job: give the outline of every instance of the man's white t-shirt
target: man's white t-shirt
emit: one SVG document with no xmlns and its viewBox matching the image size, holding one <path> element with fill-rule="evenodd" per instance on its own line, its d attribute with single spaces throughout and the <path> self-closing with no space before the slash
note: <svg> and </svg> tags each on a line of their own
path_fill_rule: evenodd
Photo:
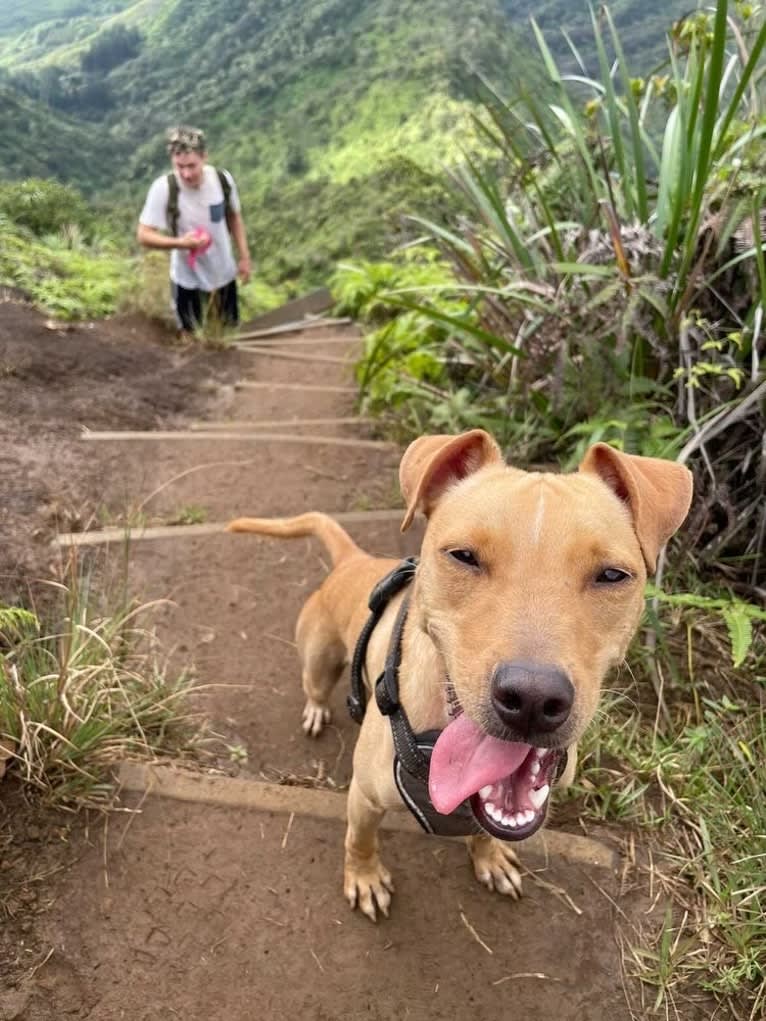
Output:
<svg viewBox="0 0 766 1021">
<path fill-rule="evenodd" d="M 212 244 L 204 253 L 197 256 L 193 267 L 188 264 L 189 251 L 184 249 L 172 249 L 170 263 L 170 279 L 183 288 L 212 292 L 236 279 L 237 269 L 225 216 L 223 191 L 216 169 L 206 163 L 203 172 L 203 177 L 199 188 L 187 187 L 176 174 L 178 185 L 178 236 L 200 227 L 211 235 Z M 139 218 L 141 224 L 160 230 L 170 231 L 167 214 L 169 194 L 167 175 L 163 175 L 152 183 Z M 236 186 L 231 175 L 224 171 L 231 185 L 230 205 L 233 212 L 240 212 L 240 202 Z"/>
</svg>

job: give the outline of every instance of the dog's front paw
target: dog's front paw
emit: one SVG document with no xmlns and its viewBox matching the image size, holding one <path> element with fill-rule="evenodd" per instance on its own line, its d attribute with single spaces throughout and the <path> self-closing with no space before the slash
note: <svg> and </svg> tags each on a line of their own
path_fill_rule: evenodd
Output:
<svg viewBox="0 0 766 1021">
<path fill-rule="evenodd" d="M 302 721 L 302 728 L 305 734 L 312 737 L 317 737 L 321 732 L 325 724 L 330 721 L 331 715 L 329 708 L 320 705 L 309 698 L 304 706 Z"/>
<path fill-rule="evenodd" d="M 520 862 L 516 854 L 508 844 L 490 837 L 478 836 L 470 839 L 469 848 L 476 878 L 491 890 L 518 899 L 521 894 L 522 881 L 519 869 Z"/>
<path fill-rule="evenodd" d="M 351 864 L 347 862 L 344 871 L 344 894 L 352 909 L 357 907 L 373 922 L 377 922 L 376 909 L 380 910 L 384 916 L 388 917 L 391 900 L 391 895 L 394 891 L 391 875 L 377 857 L 363 864 Z"/>
</svg>

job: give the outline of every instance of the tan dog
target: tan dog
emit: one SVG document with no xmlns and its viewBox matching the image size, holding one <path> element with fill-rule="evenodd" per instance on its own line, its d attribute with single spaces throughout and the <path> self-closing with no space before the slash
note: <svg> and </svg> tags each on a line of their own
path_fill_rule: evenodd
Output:
<svg viewBox="0 0 766 1021">
<path fill-rule="evenodd" d="M 480 429 L 457 436 L 426 436 L 411 443 L 400 465 L 400 484 L 407 506 L 403 531 L 420 509 L 428 519 L 401 644 L 400 696 L 414 731 L 441 730 L 430 762 L 429 792 L 437 811 L 446 815 L 467 799 L 484 832 L 467 840 L 477 879 L 501 893 L 518 896 L 521 884 L 517 857 L 507 842 L 527 837 L 544 822 L 556 773 L 570 750 L 562 784 L 572 781 L 576 743 L 592 720 L 606 671 L 622 659 L 642 615 L 645 579 L 654 569 L 660 548 L 686 518 L 693 484 L 687 469 L 673 462 L 623 454 L 602 443 L 591 447 L 575 474 L 529 473 L 506 465 L 495 441 Z M 304 606 L 296 626 L 305 695 L 304 731 L 315 736 L 329 718 L 328 698 L 351 654 L 368 615 L 367 600 L 373 585 L 398 563 L 369 556 L 327 515 L 311 513 L 288 519 L 239 518 L 227 529 L 287 537 L 315 534 L 328 547 L 334 570 Z M 355 750 L 348 802 L 344 889 L 347 900 L 375 921 L 377 908 L 387 915 L 393 889 L 390 875 L 379 859 L 377 831 L 385 810 L 403 807 L 391 770 L 394 750 L 390 725 L 372 698 L 367 708 Z M 367 676 L 379 676 L 401 595 L 392 601 L 374 632 L 367 653 Z"/>
</svg>

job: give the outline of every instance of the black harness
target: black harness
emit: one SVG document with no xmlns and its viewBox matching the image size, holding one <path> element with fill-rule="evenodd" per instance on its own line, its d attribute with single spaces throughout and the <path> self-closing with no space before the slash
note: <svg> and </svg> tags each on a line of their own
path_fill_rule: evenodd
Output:
<svg viewBox="0 0 766 1021">
<path fill-rule="evenodd" d="M 441 732 L 437 730 L 414 734 L 405 711 L 399 700 L 399 669 L 401 657 L 401 640 L 409 608 L 409 594 L 401 603 L 392 632 L 384 669 L 374 685 L 375 699 L 381 714 L 389 718 L 395 750 L 393 768 L 395 782 L 404 803 L 426 832 L 442 836 L 462 836 L 482 832 L 467 799 L 449 815 L 439 813 L 431 802 L 428 790 L 429 767 L 432 750 Z M 407 558 L 376 584 L 369 598 L 370 615 L 357 641 L 351 666 L 351 692 L 346 702 L 352 719 L 361 724 L 364 717 L 367 700 L 367 690 L 363 677 L 366 654 L 370 637 L 391 599 L 412 582 L 417 566 L 417 558 Z"/>
</svg>

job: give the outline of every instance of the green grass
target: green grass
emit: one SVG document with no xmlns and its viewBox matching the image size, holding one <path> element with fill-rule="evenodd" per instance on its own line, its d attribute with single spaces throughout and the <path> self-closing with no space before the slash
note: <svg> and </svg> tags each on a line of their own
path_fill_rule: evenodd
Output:
<svg viewBox="0 0 766 1021">
<path fill-rule="evenodd" d="M 166 754 L 182 755 L 196 743 L 200 722 L 191 714 L 188 699 L 193 687 L 190 676 L 170 676 L 153 632 L 145 625 L 152 608 L 121 599 L 114 610 L 98 610 L 89 578 L 72 567 L 65 584 L 56 585 L 59 607 L 53 624 L 47 625 L 32 612 L 0 606 L 0 743 L 12 753 L 6 765 L 7 771 L 49 803 L 75 807 L 110 807 L 115 793 L 115 769 L 124 758 L 150 758 Z"/>
<path fill-rule="evenodd" d="M 38 237 L 0 216 L 0 284 L 18 288 L 45 312 L 64 320 L 106 316 L 114 312 L 128 280 L 134 273 L 134 262 L 109 241 L 85 241 L 77 225 L 63 228 L 57 234 Z"/>
<path fill-rule="evenodd" d="M 714 617 L 695 608 L 677 606 L 663 612 L 659 657 L 652 663 L 639 642 L 630 658 L 635 679 L 625 690 L 609 692 L 583 750 L 576 792 L 588 817 L 621 824 L 625 837 L 639 829 L 650 852 L 635 865 L 666 905 L 660 925 L 648 921 L 642 931 L 623 931 L 627 970 L 639 980 L 640 1016 L 684 1017 L 683 1002 L 718 1000 L 723 1017 L 741 1020 L 760 1017 L 766 1000 L 766 802 L 762 796 L 766 779 L 766 643 L 757 634 L 739 671 L 732 667 L 731 633 Z M 647 679 L 658 663 L 661 686 L 658 701 Z"/>
<path fill-rule="evenodd" d="M 170 525 L 186 525 L 201 524 L 206 522 L 208 518 L 208 512 L 206 508 L 195 504 L 190 504 L 182 507 L 165 522 Z"/>
<path fill-rule="evenodd" d="M 35 234 L 11 221 L 0 209 L 0 285 L 18 288 L 43 312 L 63 321 L 100 318 L 118 313 L 143 315 L 166 325 L 169 331 L 174 330 L 169 293 L 169 257 L 162 253 L 133 254 L 126 246 L 108 236 L 101 238 L 90 236 L 74 222 L 42 234 Z M 257 269 L 251 281 L 240 288 L 240 312 L 243 322 L 281 304 L 288 296 L 287 288 L 270 286 L 258 273 Z M 94 216 L 90 222 L 91 228 L 96 221 Z"/>
</svg>

